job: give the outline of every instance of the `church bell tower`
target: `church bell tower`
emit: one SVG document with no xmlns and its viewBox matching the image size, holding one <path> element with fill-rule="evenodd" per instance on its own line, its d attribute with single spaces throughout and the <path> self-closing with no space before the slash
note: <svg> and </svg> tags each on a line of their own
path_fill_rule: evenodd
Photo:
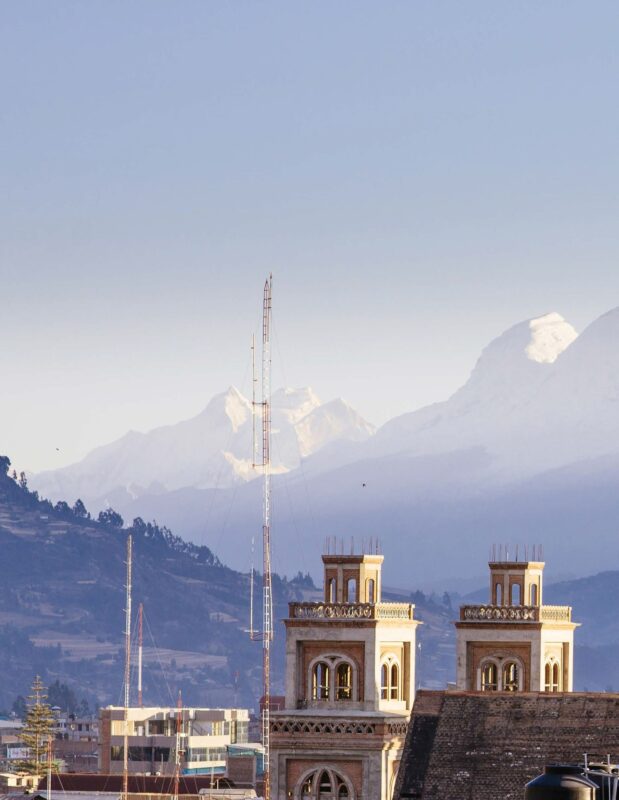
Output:
<svg viewBox="0 0 619 800">
<path fill-rule="evenodd" d="M 391 797 L 415 691 L 415 637 L 417 624 L 412 604 L 382 602 L 381 572 L 383 556 L 378 554 L 346 555 L 327 554 L 322 557 L 324 568 L 324 598 L 319 602 L 290 603 L 286 627 L 286 708 L 272 714 L 271 737 L 272 790 L 274 798 L 300 800 L 359 800 L 367 798 L 386 800 Z"/>
<path fill-rule="evenodd" d="M 571 621 L 571 607 L 543 605 L 542 598 L 544 561 L 490 561 L 490 604 L 467 605 L 460 607 L 460 619 L 455 623 L 457 638 L 457 689 L 473 691 L 529 691 L 570 692 L 573 685 L 573 643 L 574 631 L 578 624 Z"/>
</svg>

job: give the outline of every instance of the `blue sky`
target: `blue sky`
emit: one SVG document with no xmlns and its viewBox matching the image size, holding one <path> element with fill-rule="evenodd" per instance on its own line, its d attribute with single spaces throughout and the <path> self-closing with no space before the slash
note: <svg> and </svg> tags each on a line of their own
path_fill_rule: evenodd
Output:
<svg viewBox="0 0 619 800">
<path fill-rule="evenodd" d="M 0 448 L 20 466 L 36 469 L 67 463 L 132 428 L 141 430 L 196 414 L 213 394 L 232 384 L 248 389 L 248 343 L 258 321 L 263 280 L 273 270 L 276 339 L 274 384 L 311 385 L 324 400 L 341 394 L 374 423 L 449 395 L 465 380 L 482 347 L 511 324 L 554 309 L 580 329 L 619 302 L 617 41 L 619 5 L 609 2 L 241 2 L 132 0 L 47 3 L 13 0 L 0 8 L 0 311 L 5 342 L 0 354 Z"/>
</svg>

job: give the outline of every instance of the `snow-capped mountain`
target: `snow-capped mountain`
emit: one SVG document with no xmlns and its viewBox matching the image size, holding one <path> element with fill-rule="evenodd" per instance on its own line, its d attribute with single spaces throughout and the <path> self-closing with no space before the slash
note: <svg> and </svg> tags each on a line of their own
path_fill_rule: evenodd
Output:
<svg viewBox="0 0 619 800">
<path fill-rule="evenodd" d="M 559 314 L 551 313 L 515 325 L 485 347 L 467 382 L 447 400 L 393 419 L 376 432 L 341 400 L 321 404 L 310 390 L 281 390 L 273 395 L 273 495 L 274 565 L 281 573 L 311 569 L 326 535 L 380 539 L 394 585 L 410 585 L 412 580 L 448 583 L 464 573 L 481 574 L 489 542 L 543 543 L 553 569 L 562 573 L 593 572 L 619 561 L 619 540 L 615 534 L 619 512 L 619 494 L 616 489 L 619 472 L 619 308 L 592 322 L 580 335 Z M 251 479 L 251 404 L 234 390 L 214 398 L 202 414 L 190 421 L 146 434 L 129 434 L 120 441 L 94 452 L 80 464 L 31 481 L 52 497 L 106 499 L 129 520 L 137 515 L 167 524 L 187 538 L 208 544 L 229 565 L 245 569 L 251 533 L 261 529 L 260 485 Z M 133 486 L 134 500 L 127 494 L 126 487 Z"/>
<path fill-rule="evenodd" d="M 412 578 L 436 580 L 439 567 L 444 579 L 481 568 L 488 543 L 499 541 L 543 543 L 556 570 L 569 573 L 575 558 L 584 570 L 602 569 L 609 557 L 619 561 L 619 542 L 613 534 L 619 514 L 619 494 L 614 491 L 619 461 L 619 312 L 617 308 L 592 323 L 580 335 L 556 312 L 516 324 L 489 344 L 483 351 L 467 382 L 446 401 L 400 416 L 360 442 L 338 440 L 336 448 L 326 445 L 306 458 L 304 468 L 273 478 L 275 539 L 278 570 L 298 570 L 300 553 L 314 553 L 326 535 L 380 537 L 393 579 L 406 586 Z M 246 485 L 232 497 L 193 490 L 142 498 L 126 506 L 124 514 L 154 517 L 217 549 L 228 563 L 240 566 L 235 548 L 259 522 L 258 486 Z M 328 409 L 329 403 L 308 415 L 296 426 L 305 428 Z M 567 551 L 563 546 L 566 535 L 573 544 Z"/>
<path fill-rule="evenodd" d="M 155 494 L 187 487 L 202 489 L 220 489 L 252 480 L 261 474 L 253 466 L 253 436 L 252 403 L 233 386 L 226 392 L 215 396 L 201 413 L 189 420 L 155 429 L 146 433 L 130 432 L 118 440 L 94 450 L 78 463 L 56 470 L 39 473 L 30 478 L 30 484 L 43 495 L 53 500 L 64 499 L 72 502 L 79 496 L 93 511 L 120 496 L 136 497 L 145 493 Z M 375 429 L 341 398 L 323 404 L 310 388 L 298 389 L 280 389 L 272 395 L 272 471 L 276 474 L 296 469 L 301 460 L 333 442 L 362 441 L 373 435 Z M 256 423 L 259 439 L 260 417 L 258 409 Z"/>
<path fill-rule="evenodd" d="M 501 481 L 511 481 L 565 465 L 584 458 L 594 458 L 619 450 L 619 308 L 597 319 L 580 335 L 558 314 L 554 313 L 518 324 L 496 339 L 484 350 L 467 383 L 448 400 L 399 417 L 384 425 L 367 449 L 376 456 L 403 452 L 415 456 L 450 452 L 480 446 L 492 461 L 491 474 Z"/>
</svg>

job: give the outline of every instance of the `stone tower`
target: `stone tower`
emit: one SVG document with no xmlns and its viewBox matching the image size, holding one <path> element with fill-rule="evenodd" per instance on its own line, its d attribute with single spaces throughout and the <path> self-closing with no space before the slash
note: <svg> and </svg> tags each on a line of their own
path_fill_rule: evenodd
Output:
<svg viewBox="0 0 619 800">
<path fill-rule="evenodd" d="M 271 743 L 272 797 L 278 800 L 358 800 L 369 798 L 384 800 L 391 797 L 415 691 L 415 642 L 417 622 L 410 603 L 381 603 L 381 570 L 383 555 L 324 555 L 324 601 L 289 603 L 289 615 L 286 621 L 286 708 L 272 714 Z"/>
<path fill-rule="evenodd" d="M 573 675 L 573 635 L 577 624 L 571 621 L 571 606 L 543 606 L 542 599 L 544 561 L 494 561 L 489 563 L 490 573 L 490 605 L 465 605 L 460 608 L 460 619 L 455 623 L 457 631 L 457 688 L 462 690 L 483 691 L 542 691 L 555 692 L 572 691 Z"/>
</svg>

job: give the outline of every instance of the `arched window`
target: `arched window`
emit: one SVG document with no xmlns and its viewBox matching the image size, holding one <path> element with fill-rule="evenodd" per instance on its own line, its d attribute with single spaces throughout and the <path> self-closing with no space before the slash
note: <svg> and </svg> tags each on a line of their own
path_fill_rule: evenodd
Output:
<svg viewBox="0 0 619 800">
<path fill-rule="evenodd" d="M 481 691 L 498 691 L 498 672 L 496 664 L 493 662 L 487 662 L 482 666 L 481 677 Z"/>
<path fill-rule="evenodd" d="M 332 782 L 330 774 L 326 770 L 321 773 L 318 786 L 319 791 L 318 796 L 321 800 L 324 798 L 332 798 Z"/>
<path fill-rule="evenodd" d="M 327 700 L 329 697 L 329 665 L 324 662 L 319 662 L 314 665 L 312 673 L 312 700 Z"/>
<path fill-rule="evenodd" d="M 375 579 L 367 579 L 367 602 L 371 604 L 375 603 Z"/>
<path fill-rule="evenodd" d="M 311 775 L 302 783 L 300 794 L 301 800 L 311 800 L 314 796 L 314 792 L 313 790 L 314 786 L 313 775 Z"/>
<path fill-rule="evenodd" d="M 355 800 L 355 795 L 351 784 L 341 775 L 330 767 L 325 766 L 314 771 L 310 774 L 303 776 L 297 785 L 294 794 L 295 800 Z"/>
<path fill-rule="evenodd" d="M 381 667 L 381 699 L 385 700 L 389 699 L 389 669 L 387 664 L 383 663 Z"/>
<path fill-rule="evenodd" d="M 393 663 L 391 666 L 390 683 L 390 699 L 395 700 L 399 699 L 399 671 L 397 663 Z"/>
<path fill-rule="evenodd" d="M 559 692 L 561 688 L 560 683 L 560 677 L 559 664 L 553 659 L 546 662 L 544 672 L 545 678 L 544 682 L 545 684 L 545 692 Z"/>
<path fill-rule="evenodd" d="M 332 578 L 328 581 L 326 597 L 326 602 L 331 603 L 336 603 L 336 582 L 335 578 Z"/>
<path fill-rule="evenodd" d="M 346 583 L 346 595 L 345 602 L 352 603 L 357 602 L 357 582 L 355 578 L 349 578 Z"/>
<path fill-rule="evenodd" d="M 348 700 L 352 699 L 352 668 L 350 664 L 345 662 L 338 664 L 336 672 L 336 700 Z"/>
<path fill-rule="evenodd" d="M 519 690 L 519 670 L 518 665 L 514 662 L 509 662 L 504 665 L 503 669 L 502 680 L 503 678 L 502 685 L 503 691 L 509 691 L 514 692 Z"/>
<path fill-rule="evenodd" d="M 399 666 L 397 659 L 393 656 L 388 656 L 381 666 L 381 700 L 400 700 Z"/>
<path fill-rule="evenodd" d="M 521 604 L 521 588 L 519 583 L 515 583 L 510 586 L 511 593 L 510 604 L 516 606 Z"/>
<path fill-rule="evenodd" d="M 552 691 L 554 692 L 558 692 L 560 688 L 559 681 L 559 667 L 558 663 L 554 663 L 552 673 L 552 682 L 553 686 Z"/>
<path fill-rule="evenodd" d="M 537 585 L 535 584 L 531 584 L 530 591 L 530 604 L 533 606 L 537 605 Z"/>
<path fill-rule="evenodd" d="M 500 583 L 496 583 L 495 587 L 496 601 L 496 605 L 501 606 L 502 604 L 502 586 Z"/>
</svg>

